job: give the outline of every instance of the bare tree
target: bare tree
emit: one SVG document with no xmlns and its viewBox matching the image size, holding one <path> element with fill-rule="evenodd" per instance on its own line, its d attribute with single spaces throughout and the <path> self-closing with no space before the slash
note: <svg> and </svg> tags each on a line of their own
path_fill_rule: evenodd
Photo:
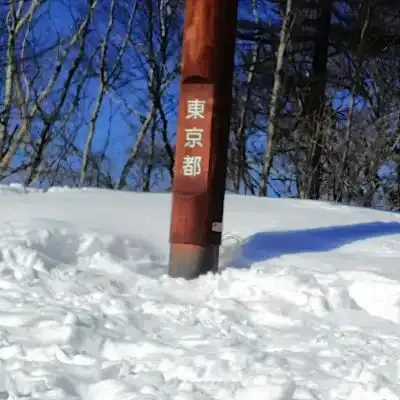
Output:
<svg viewBox="0 0 400 400">
<path fill-rule="evenodd" d="M 343 181 L 348 155 L 350 145 L 352 126 L 352 122 L 354 111 L 356 104 L 356 97 L 357 93 L 360 89 L 361 84 L 360 80 L 362 72 L 363 50 L 367 30 L 370 23 L 371 5 L 371 0 L 362 0 L 360 7 L 360 37 L 357 52 L 355 59 L 354 75 L 354 79 L 352 87 L 350 91 L 349 106 L 346 124 L 345 137 L 343 147 L 342 156 L 339 163 L 337 177 L 336 181 L 335 200 L 340 201 L 342 200 L 343 192 Z"/>
<path fill-rule="evenodd" d="M 30 34 L 35 22 L 35 13 L 46 3 L 42 1 L 33 1 L 24 15 L 22 11 L 24 2 L 19 2 L 17 7 L 14 0 L 10 0 L 9 11 L 6 78 L 6 86 L 0 131 L 1 158 L 0 163 L 0 177 L 4 177 L 18 150 L 30 143 L 36 148 L 37 153 L 32 160 L 37 166 L 38 160 L 36 155 L 42 152 L 47 141 L 46 139 L 54 122 L 60 119 L 61 110 L 73 85 L 73 80 L 85 56 L 85 48 L 90 30 L 90 25 L 98 0 L 89 0 L 86 13 L 77 25 L 73 33 L 69 39 L 59 40 L 54 62 L 55 66 L 52 72 L 47 75 L 46 83 L 40 84 L 46 76 L 45 70 L 38 70 L 32 78 L 29 74 L 27 63 L 25 62 Z M 34 123 L 40 119 L 45 124 L 37 143 L 31 134 Z M 10 123 L 14 111 L 18 111 L 13 128 L 11 128 Z M 55 103 L 52 112 L 46 113 L 52 99 Z M 21 50 L 21 56 L 17 58 L 17 47 L 19 43 Z M 29 162 L 26 166 L 33 166 Z M 71 64 L 66 62 L 72 60 Z M 54 96 L 56 90 L 58 95 Z"/>
<path fill-rule="evenodd" d="M 274 150 L 274 140 L 277 128 L 277 115 L 280 104 L 280 98 L 282 82 L 282 72 L 284 64 L 284 57 L 287 43 L 289 39 L 292 14 L 292 0 L 286 0 L 285 14 L 282 18 L 282 24 L 276 62 L 276 66 L 274 74 L 274 84 L 273 86 L 269 109 L 269 114 L 268 137 L 263 166 L 260 176 L 260 181 L 259 196 L 267 196 L 268 179 L 272 165 Z"/>
<path fill-rule="evenodd" d="M 168 95 L 171 86 L 178 76 L 180 69 L 180 45 L 182 34 L 181 26 L 182 20 L 181 11 L 179 7 L 171 9 L 165 0 L 146 0 L 139 15 L 140 21 L 135 32 L 135 38 L 129 41 L 130 46 L 133 51 L 132 57 L 140 67 L 134 72 L 141 75 L 141 79 L 146 81 L 146 91 L 147 99 L 142 101 L 138 98 L 135 99 L 136 104 L 134 105 L 119 96 L 118 101 L 124 105 L 130 117 L 136 117 L 138 129 L 130 122 L 131 129 L 136 130 L 135 139 L 115 186 L 118 189 L 122 189 L 128 185 L 128 179 L 131 172 L 138 160 L 145 137 L 153 129 L 154 125 L 161 126 L 155 130 L 160 132 L 165 151 L 167 161 L 167 168 L 171 179 L 173 175 L 174 151 L 171 142 L 172 136 L 170 132 L 171 127 L 168 122 L 168 112 L 176 112 L 177 104 L 176 95 Z M 165 110 L 171 100 L 170 110 Z M 153 172 L 153 168 L 147 171 Z M 149 104 L 144 107 L 145 102 Z"/>
<path fill-rule="evenodd" d="M 86 138 L 82 159 L 80 174 L 80 186 L 84 185 L 86 181 L 88 168 L 89 156 L 91 152 L 93 139 L 95 135 L 96 126 L 105 96 L 106 96 L 110 81 L 117 78 L 116 76 L 121 66 L 122 62 L 128 43 L 129 37 L 131 36 L 133 23 L 135 18 L 135 14 L 137 9 L 138 1 L 134 1 L 132 7 L 129 11 L 128 24 L 116 59 L 112 67 L 108 71 L 108 50 L 114 26 L 116 22 L 116 0 L 112 0 L 110 4 L 107 28 L 101 41 L 100 48 L 99 75 L 99 85 L 98 92 L 91 115 L 88 134 Z"/>
</svg>

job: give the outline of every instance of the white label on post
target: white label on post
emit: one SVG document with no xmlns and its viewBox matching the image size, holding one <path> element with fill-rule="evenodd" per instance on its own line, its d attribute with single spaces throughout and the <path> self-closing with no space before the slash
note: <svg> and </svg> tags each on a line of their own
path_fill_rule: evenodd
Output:
<svg viewBox="0 0 400 400">
<path fill-rule="evenodd" d="M 213 222 L 212 225 L 212 231 L 215 232 L 222 233 L 223 229 L 223 225 L 222 222 Z"/>
</svg>

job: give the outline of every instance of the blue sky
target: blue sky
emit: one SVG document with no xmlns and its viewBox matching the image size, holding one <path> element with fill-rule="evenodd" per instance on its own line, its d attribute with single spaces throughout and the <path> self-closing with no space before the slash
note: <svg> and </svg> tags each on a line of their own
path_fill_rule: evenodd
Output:
<svg viewBox="0 0 400 400">
<path fill-rule="evenodd" d="M 138 131 L 140 127 L 136 120 L 133 116 L 128 117 L 130 121 L 135 127 L 132 133 L 126 122 L 120 106 L 111 101 L 106 97 L 103 103 L 93 143 L 93 147 L 94 151 L 102 149 L 106 141 L 111 120 L 112 139 L 108 149 L 108 154 L 113 161 L 113 168 L 119 173 L 126 159 L 127 153 L 135 140 L 135 130 Z M 42 24 L 43 44 L 48 42 L 48 38 L 53 36 L 58 32 L 63 33 L 71 31 L 73 20 L 65 4 L 60 1 L 53 1 L 49 3 L 51 7 L 45 11 L 50 12 L 50 21 L 52 21 L 51 32 L 47 31 L 48 24 Z M 92 108 L 92 104 L 97 94 L 98 88 L 98 81 L 92 80 L 88 87 L 89 98 L 85 100 L 86 108 L 86 121 L 77 140 L 77 144 L 82 148 L 85 141 Z M 148 103 L 147 98 L 146 80 L 136 81 L 130 92 L 124 92 L 124 99 L 139 109 L 138 104 L 138 97 L 145 103 Z M 333 100 L 333 106 L 342 108 L 347 106 L 348 93 L 342 92 L 338 92 L 336 97 Z M 241 1 L 242 5 L 239 10 L 239 18 L 246 17 L 252 17 L 251 2 Z M 168 121 L 171 132 L 175 134 L 177 118 L 176 109 L 173 109 L 168 115 Z M 175 98 L 176 103 L 178 102 L 179 90 L 179 79 L 176 79 L 170 86 L 169 94 Z M 260 18 L 264 21 L 270 20 L 275 16 L 272 7 L 260 10 Z M 162 179 L 154 189 L 162 189 L 168 187 L 170 183 L 166 172 L 164 181 Z M 96 21 L 99 30 L 104 29 L 106 20 L 102 22 Z M 359 107 L 362 107 L 362 102 L 359 102 Z M 275 195 L 271 191 L 270 195 Z"/>
</svg>

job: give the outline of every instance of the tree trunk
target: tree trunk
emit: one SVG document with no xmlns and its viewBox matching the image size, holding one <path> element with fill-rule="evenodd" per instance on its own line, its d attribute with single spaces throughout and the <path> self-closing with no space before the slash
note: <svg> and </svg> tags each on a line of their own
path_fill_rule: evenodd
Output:
<svg viewBox="0 0 400 400">
<path fill-rule="evenodd" d="M 267 145 L 264 157 L 264 162 L 260 178 L 260 183 L 259 196 L 267 196 L 268 179 L 272 165 L 274 148 L 273 150 L 274 139 L 276 132 L 276 119 L 278 111 L 282 81 L 281 77 L 283 68 L 284 56 L 287 42 L 290 30 L 290 23 L 292 7 L 292 0 L 287 0 L 286 5 L 285 14 L 283 18 L 280 35 L 276 66 L 274 74 L 274 82 L 271 99 L 268 122 L 269 124 Z"/>
<path fill-rule="evenodd" d="M 315 140 L 310 159 L 310 165 L 311 169 L 308 183 L 306 197 L 312 199 L 320 199 L 321 175 L 322 140 L 321 121 L 325 113 L 325 92 L 330 31 L 331 25 L 331 17 L 333 5 L 333 0 L 320 0 L 320 13 L 317 21 L 312 73 L 311 92 L 305 108 L 307 127 L 311 137 Z"/>
<path fill-rule="evenodd" d="M 358 86 L 360 86 L 361 70 L 363 59 L 363 48 L 366 32 L 370 23 L 371 0 L 363 0 L 361 4 L 359 21 L 361 26 L 360 33 L 360 37 L 356 57 L 355 64 L 354 79 L 350 95 L 349 108 L 346 123 L 346 127 L 344 143 L 344 150 L 340 162 L 337 179 L 337 186 L 334 195 L 334 200 L 341 202 L 343 198 L 343 189 L 344 191 L 343 183 L 351 137 L 352 124 L 352 120 L 355 104 L 355 98 Z"/>
</svg>

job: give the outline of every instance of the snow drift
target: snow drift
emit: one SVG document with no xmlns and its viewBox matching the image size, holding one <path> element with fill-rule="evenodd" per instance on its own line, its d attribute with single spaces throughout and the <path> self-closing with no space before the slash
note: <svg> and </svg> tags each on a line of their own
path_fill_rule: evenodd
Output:
<svg viewBox="0 0 400 400">
<path fill-rule="evenodd" d="M 305 400 L 400 400 L 400 217 L 394 214 L 316 202 L 227 196 L 220 273 L 188 282 L 166 276 L 170 207 L 170 194 L 137 194 L 99 190 L 52 189 L 48 193 L 15 186 L 0 186 L 0 399 L 85 400 L 171 399 L 180 400 L 232 399 Z"/>
</svg>

